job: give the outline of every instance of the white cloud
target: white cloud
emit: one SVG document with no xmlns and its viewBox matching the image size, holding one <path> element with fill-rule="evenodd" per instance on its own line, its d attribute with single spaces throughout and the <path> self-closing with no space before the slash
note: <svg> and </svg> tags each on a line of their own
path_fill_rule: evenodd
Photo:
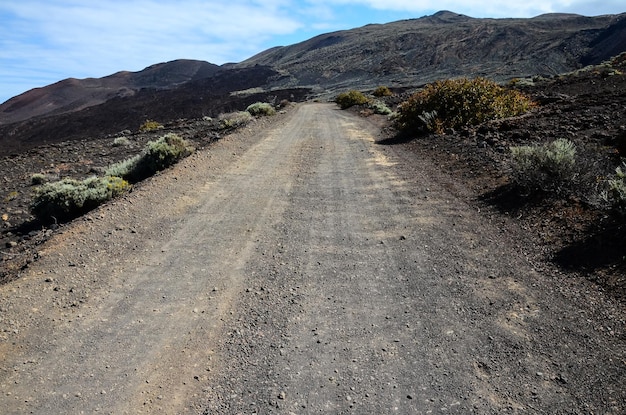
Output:
<svg viewBox="0 0 626 415">
<path fill-rule="evenodd" d="M 23 0 L 18 2 L 0 4 L 0 73 L 3 85 L 0 91 L 0 102 L 27 89 L 57 81 L 65 77 L 104 76 L 120 70 L 139 70 L 151 64 L 180 58 L 199 59 L 219 64 L 230 61 L 240 61 L 262 50 L 265 43 L 275 36 L 293 33 L 304 25 L 288 13 L 289 0 L 255 0 L 205 1 L 199 0 L 165 1 L 151 0 L 86 2 L 73 0 Z M 17 80 L 28 78 L 16 75 L 25 68 L 34 71 L 38 70 L 43 74 L 32 81 L 46 80 L 43 84 L 19 85 Z"/>
</svg>

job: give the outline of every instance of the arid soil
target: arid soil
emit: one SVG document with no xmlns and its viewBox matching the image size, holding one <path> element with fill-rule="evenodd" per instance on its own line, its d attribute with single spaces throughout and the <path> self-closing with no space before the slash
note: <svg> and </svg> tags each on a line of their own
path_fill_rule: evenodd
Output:
<svg viewBox="0 0 626 415">
<path fill-rule="evenodd" d="M 540 81 L 521 89 L 540 104 L 529 114 L 521 117 L 494 122 L 460 131 L 451 131 L 442 136 L 399 137 L 392 130 L 382 144 L 399 145 L 404 149 L 433 161 L 440 169 L 442 178 L 448 187 L 469 192 L 468 196 L 477 202 L 480 209 L 495 210 L 496 215 L 508 218 L 518 228 L 529 251 L 534 251 L 542 261 L 556 265 L 569 275 L 576 275 L 596 282 L 599 288 L 622 303 L 626 301 L 626 228 L 623 217 L 613 214 L 601 196 L 607 178 L 614 174 L 626 156 L 626 75 L 608 75 L 613 69 L 599 69 Z M 510 184 L 510 146 L 541 144 L 564 137 L 576 145 L 579 168 L 578 176 L 572 178 L 573 188 L 568 195 L 557 197 L 550 195 L 525 195 Z"/>
<path fill-rule="evenodd" d="M 479 152 L 492 156 L 482 166 L 497 162 L 497 148 L 476 138 L 475 151 L 450 140 L 402 143 L 397 139 L 381 140 L 379 120 L 342 112 L 331 104 L 302 104 L 270 122 L 261 121 L 198 152 L 171 169 L 137 186 L 131 193 L 53 232 L 41 246 L 30 246 L 38 258 L 0 288 L 0 405 L 6 413 L 381 413 L 621 413 L 625 412 L 626 346 L 624 304 L 604 286 L 558 266 L 532 245 L 537 240 L 517 215 L 502 213 L 500 205 L 480 196 L 480 180 L 456 181 L 455 167 L 464 178 Z M 485 182 L 483 191 L 492 192 L 494 182 Z"/>
</svg>

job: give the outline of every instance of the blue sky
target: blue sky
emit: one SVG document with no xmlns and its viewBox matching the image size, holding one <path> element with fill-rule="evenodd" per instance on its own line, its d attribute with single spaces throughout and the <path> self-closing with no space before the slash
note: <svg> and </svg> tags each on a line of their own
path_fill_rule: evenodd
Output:
<svg viewBox="0 0 626 415">
<path fill-rule="evenodd" d="M 568 12 L 591 16 L 626 12 L 626 2 L 622 0 L 512 0 L 504 1 L 464 0 L 174 0 L 0 0 L 0 103 L 32 88 L 44 86 L 66 78 L 102 77 L 123 70 L 137 71 L 153 64 L 181 58 L 203 60 L 218 64 L 241 61 L 270 47 L 296 43 L 322 33 L 352 28 L 371 23 L 381 23 L 429 15 L 440 10 L 448 10 L 474 17 L 530 17 L 549 12 Z"/>
</svg>

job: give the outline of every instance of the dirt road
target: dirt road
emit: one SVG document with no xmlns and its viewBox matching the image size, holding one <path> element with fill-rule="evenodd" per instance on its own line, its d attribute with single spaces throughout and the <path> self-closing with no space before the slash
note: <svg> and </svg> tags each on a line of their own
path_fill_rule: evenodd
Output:
<svg viewBox="0 0 626 415">
<path fill-rule="evenodd" d="M 257 124 L 245 132 L 226 138 L 135 189 L 131 194 L 80 219 L 54 237 L 20 279 L 0 288 L 0 412 L 10 414 L 95 413 L 225 413 L 377 413 L 592 413 L 617 414 L 626 412 L 626 346 L 624 309 L 590 286 L 552 277 L 553 270 L 534 266 L 501 221 L 482 214 L 442 183 L 435 166 L 402 153 L 401 149 L 375 144 L 376 127 L 329 104 L 308 104 L 297 107 L 269 126 Z"/>
</svg>

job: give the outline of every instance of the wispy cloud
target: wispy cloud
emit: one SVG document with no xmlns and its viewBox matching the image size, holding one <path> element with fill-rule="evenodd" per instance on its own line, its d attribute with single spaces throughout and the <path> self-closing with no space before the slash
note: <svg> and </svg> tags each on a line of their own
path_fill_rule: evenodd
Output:
<svg viewBox="0 0 626 415">
<path fill-rule="evenodd" d="M 33 73 L 40 73 L 33 81 L 44 81 L 44 85 L 68 76 L 82 77 L 107 75 L 119 70 L 139 70 L 154 63 L 180 58 L 201 59 L 216 63 L 242 60 L 262 50 L 263 46 L 275 36 L 293 33 L 303 26 L 297 15 L 290 15 L 285 7 L 291 2 L 279 1 L 215 1 L 187 0 L 167 2 L 152 0 L 87 2 L 68 0 L 44 1 L 24 0 L 0 5 L 0 76 L 3 90 L 0 90 L 0 99 L 22 92 L 20 80 L 26 81 Z M 26 68 L 29 72 L 28 77 L 22 73 Z"/>
<path fill-rule="evenodd" d="M 138 70 L 155 63 L 181 58 L 205 60 L 213 63 L 238 62 L 272 46 L 296 42 L 322 32 L 348 28 L 388 19 L 419 17 L 439 10 L 446 9 L 476 17 L 528 17 L 542 13 L 560 11 L 592 15 L 623 12 L 623 0 L 606 0 L 602 2 L 583 0 L 530 0 L 493 3 L 481 0 L 198 0 L 105 0 L 90 2 L 82 0 L 21 0 L 0 2 L 0 102 L 36 86 L 43 86 L 68 77 L 100 77 L 122 70 Z"/>
<path fill-rule="evenodd" d="M 532 0 L 504 1 L 498 2 L 479 0 L 321 0 L 320 3 L 325 4 L 364 6 L 377 10 L 388 10 L 420 13 L 447 10 L 468 15 L 474 17 L 532 17 L 543 13 L 562 12 L 568 12 L 589 15 L 612 14 L 626 12 L 626 6 L 622 0 L 605 0 L 601 2 L 596 0 Z"/>
</svg>

